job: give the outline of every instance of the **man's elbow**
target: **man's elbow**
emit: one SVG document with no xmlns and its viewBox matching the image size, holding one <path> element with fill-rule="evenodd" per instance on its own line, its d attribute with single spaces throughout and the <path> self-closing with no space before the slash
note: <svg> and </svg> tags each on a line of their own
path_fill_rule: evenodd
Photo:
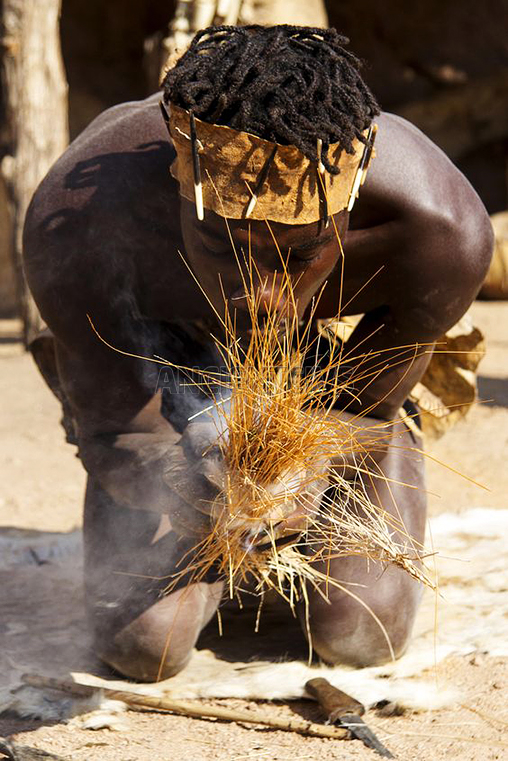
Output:
<svg viewBox="0 0 508 761">
<path fill-rule="evenodd" d="M 424 223 L 420 229 L 420 243 L 424 245 L 427 253 L 427 272 L 439 280 L 439 290 L 444 290 L 450 309 L 450 314 L 455 311 L 454 319 L 458 320 L 477 296 L 488 271 L 494 248 L 494 234 L 489 216 L 483 204 L 472 188 L 468 186 L 467 191 L 458 194 L 447 203 L 442 203 L 439 208 L 427 209 Z"/>
<path fill-rule="evenodd" d="M 462 230 L 460 238 L 462 253 L 466 269 L 475 297 L 478 293 L 487 274 L 492 258 L 494 247 L 494 232 L 490 219 L 485 208 L 479 199 L 476 208 L 472 209 L 467 218 L 462 220 Z"/>
<path fill-rule="evenodd" d="M 492 257 L 494 246 L 494 233 L 489 216 L 481 200 L 471 188 L 469 193 L 462 194 L 459 207 L 455 206 L 453 212 L 442 208 L 439 213 L 440 222 L 439 226 L 445 242 L 445 248 L 448 252 L 449 264 L 457 283 L 463 290 L 465 298 L 470 302 L 476 297 L 486 276 Z"/>
</svg>

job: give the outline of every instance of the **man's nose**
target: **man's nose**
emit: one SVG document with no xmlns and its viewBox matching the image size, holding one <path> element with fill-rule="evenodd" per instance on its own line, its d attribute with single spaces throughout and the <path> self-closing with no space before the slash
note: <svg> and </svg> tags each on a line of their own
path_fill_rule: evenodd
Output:
<svg viewBox="0 0 508 761">
<path fill-rule="evenodd" d="M 281 289 L 276 286 L 274 287 L 260 286 L 252 296 L 246 294 L 244 288 L 239 288 L 230 296 L 231 305 L 236 309 L 243 312 L 249 311 L 249 301 L 253 298 L 257 306 L 257 311 L 258 315 L 267 315 L 276 312 L 282 315 L 288 311 L 288 299 L 286 294 Z"/>
<path fill-rule="evenodd" d="M 276 312 L 282 315 L 287 313 L 290 305 L 287 290 L 280 283 L 272 281 L 266 280 L 258 285 L 257 289 L 253 292 L 252 296 L 247 293 L 243 286 L 239 288 L 231 295 L 230 300 L 233 306 L 236 310 L 245 311 L 249 311 L 249 300 L 254 299 L 257 306 L 257 311 L 258 315 L 265 315 Z"/>
</svg>

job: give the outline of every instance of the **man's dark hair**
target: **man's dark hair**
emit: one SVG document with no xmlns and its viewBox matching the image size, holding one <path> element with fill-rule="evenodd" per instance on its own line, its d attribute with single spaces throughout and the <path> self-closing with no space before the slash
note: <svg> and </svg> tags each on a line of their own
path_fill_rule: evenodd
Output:
<svg viewBox="0 0 508 761">
<path fill-rule="evenodd" d="M 271 27 L 252 26 L 241 27 L 221 26 L 207 28 L 197 33 L 187 51 L 167 74 L 163 82 L 164 99 L 190 111 L 201 120 L 246 131 L 273 142 L 295 145 L 308 159 L 317 160 L 317 138 L 323 140 L 322 159 L 327 171 L 336 174 L 338 170 L 328 162 L 327 152 L 331 143 L 339 142 L 347 153 L 352 153 L 354 137 L 365 141 L 362 134 L 379 110 L 377 102 L 359 74 L 360 60 L 343 47 L 350 41 L 335 30 L 284 25 Z"/>
</svg>

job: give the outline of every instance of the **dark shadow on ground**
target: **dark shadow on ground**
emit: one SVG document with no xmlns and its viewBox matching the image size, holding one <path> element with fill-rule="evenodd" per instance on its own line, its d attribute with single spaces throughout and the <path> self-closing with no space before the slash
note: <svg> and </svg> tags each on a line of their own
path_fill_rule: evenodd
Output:
<svg viewBox="0 0 508 761">
<path fill-rule="evenodd" d="M 69 680 L 69 671 L 87 671 L 107 677 L 112 673 L 94 655 L 93 639 L 86 622 L 84 600 L 81 532 L 77 530 L 66 533 L 47 532 L 0 526 L 0 653 L 1 686 L 4 691 L 20 687 L 22 674 L 27 673 L 38 676 L 48 676 Z M 68 697 L 63 693 L 54 693 L 49 700 L 44 691 L 36 701 L 35 716 L 42 709 L 43 720 L 36 722 L 36 726 L 56 724 L 68 711 Z M 5 712 L 0 716 L 0 734 L 13 735 L 18 727 L 13 715 Z M 30 706 L 35 704 L 30 697 Z M 23 720 L 24 729 L 28 724 Z"/>
<path fill-rule="evenodd" d="M 306 660 L 309 655 L 309 648 L 298 619 L 293 615 L 289 606 L 282 598 L 271 600 L 263 605 L 258 619 L 258 604 L 255 598 L 244 597 L 244 606 L 241 610 L 236 601 L 228 602 L 221 607 L 220 612 L 222 628 L 222 637 L 219 631 L 219 624 L 216 615 L 202 633 L 197 644 L 198 649 L 210 649 L 220 658 L 229 662 L 259 660 Z"/>
</svg>

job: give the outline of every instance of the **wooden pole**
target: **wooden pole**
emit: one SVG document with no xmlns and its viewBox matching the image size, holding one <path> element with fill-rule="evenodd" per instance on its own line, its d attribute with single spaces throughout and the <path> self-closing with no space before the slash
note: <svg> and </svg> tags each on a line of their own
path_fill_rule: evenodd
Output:
<svg viewBox="0 0 508 761">
<path fill-rule="evenodd" d="M 0 77 L 6 122 L 7 152 L 0 166 L 7 188 L 11 213 L 14 262 L 17 275 L 19 308 L 24 324 L 24 338 L 27 345 L 41 327 L 41 318 L 25 282 L 22 265 L 22 233 L 25 216 L 33 192 L 50 167 L 61 154 L 68 143 L 67 86 L 60 48 L 59 22 L 61 0 L 0 0 Z"/>
<path fill-rule="evenodd" d="M 147 696 L 131 692 L 114 690 L 101 687 L 105 695 L 112 699 L 121 701 L 133 708 L 153 710 L 168 712 L 195 718 L 210 718 L 225 721 L 264 725 L 274 729 L 323 738 L 343 740 L 351 737 L 349 730 L 339 727 L 322 725 L 297 718 L 288 719 L 218 706 L 210 706 L 198 701 L 180 700 L 164 697 Z M 82 697 L 90 694 L 90 690 L 95 689 L 66 681 L 32 674 L 25 674 L 22 678 L 23 682 L 37 688 L 58 690 Z"/>
<path fill-rule="evenodd" d="M 265 26 L 280 24 L 289 24 L 324 28 L 328 26 L 328 20 L 324 0 L 177 0 L 174 18 L 170 23 L 168 36 L 161 41 L 157 41 L 150 51 L 150 56 L 162 60 L 159 75 L 159 80 L 171 66 L 173 66 L 180 55 L 186 50 L 197 31 L 210 25 L 234 25 L 257 24 Z M 158 83 L 152 79 L 149 84 L 155 87 Z"/>
</svg>

